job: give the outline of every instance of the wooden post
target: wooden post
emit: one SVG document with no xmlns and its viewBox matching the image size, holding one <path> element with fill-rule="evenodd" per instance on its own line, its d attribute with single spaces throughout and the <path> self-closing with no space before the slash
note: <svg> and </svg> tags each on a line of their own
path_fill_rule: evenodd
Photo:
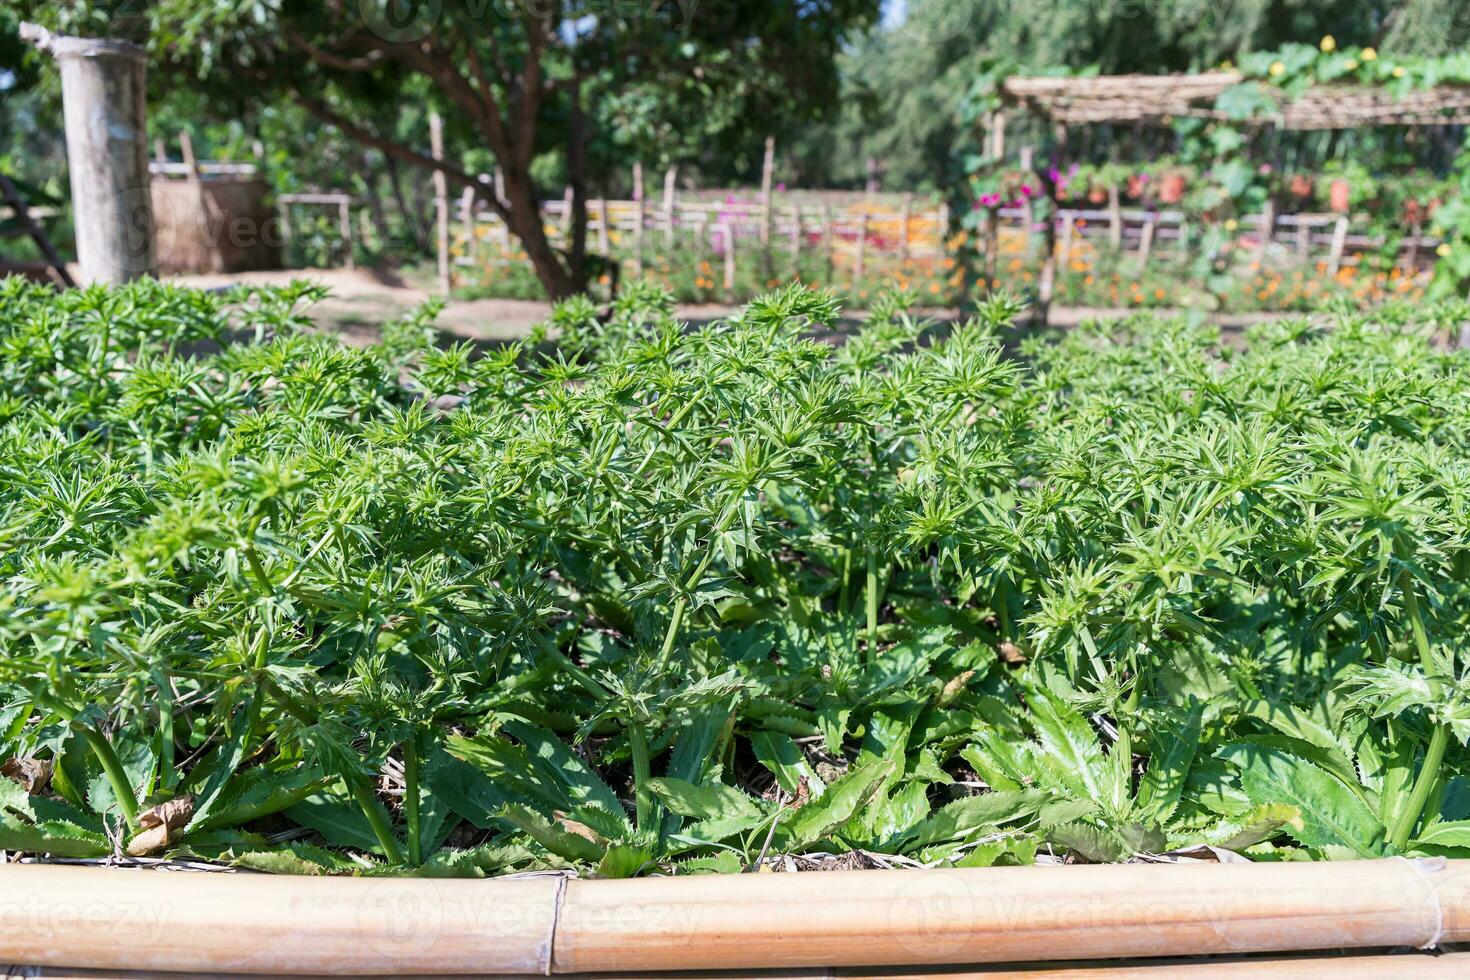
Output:
<svg viewBox="0 0 1470 980">
<path fill-rule="evenodd" d="M 1337 218 L 1334 228 L 1329 259 L 1329 275 L 1334 278 L 1338 274 L 1342 262 L 1348 228 L 1348 219 L 1345 215 Z"/>
<path fill-rule="evenodd" d="M 635 211 L 634 246 L 634 274 L 641 277 L 644 267 L 644 228 L 646 213 L 645 208 L 643 170 L 641 161 L 635 161 L 633 167 L 633 192 Z"/>
<path fill-rule="evenodd" d="M 167 154 L 165 141 L 161 137 L 155 139 L 153 144 L 154 150 L 154 160 L 159 163 L 163 163 L 167 162 Z"/>
<path fill-rule="evenodd" d="M 667 168 L 664 178 L 664 187 L 662 205 L 662 217 L 664 229 L 664 240 L 666 247 L 672 248 L 674 241 L 674 225 L 676 194 L 677 166 L 672 165 Z"/>
<path fill-rule="evenodd" d="M 338 231 L 343 243 L 345 267 L 350 270 L 355 269 L 355 260 L 353 239 L 350 216 L 350 197 L 343 195 L 338 199 Z"/>
<path fill-rule="evenodd" d="M 1308 263 L 1310 258 L 1311 236 L 1311 225 L 1305 215 L 1298 215 L 1296 239 L 1298 256 L 1299 261 L 1303 264 Z"/>
<path fill-rule="evenodd" d="M 80 278 L 82 283 L 121 283 L 154 273 L 157 267 L 148 157 L 146 110 L 146 57 L 142 48 L 121 41 L 57 36 L 35 25 L 22 24 L 19 35 L 55 57 L 60 70 L 67 153 Z"/>
<path fill-rule="evenodd" d="M 735 242 L 732 225 L 728 223 L 723 223 L 716 226 L 717 231 L 721 234 L 724 248 L 723 257 L 723 283 L 726 303 L 734 302 L 735 277 L 736 273 Z"/>
<path fill-rule="evenodd" d="M 869 155 L 865 161 L 865 197 L 871 198 L 878 191 L 878 162 L 876 157 Z"/>
<path fill-rule="evenodd" d="M 382 246 L 381 238 L 376 234 L 373 222 L 367 208 L 359 209 L 357 235 L 367 248 L 369 242 L 374 242 L 380 250 Z"/>
<path fill-rule="evenodd" d="M 765 142 L 760 191 L 760 240 L 763 247 L 769 247 L 771 236 L 772 210 L 772 190 L 775 144 L 774 136 L 768 136 Z"/>
<path fill-rule="evenodd" d="M 1109 185 L 1108 190 L 1109 239 L 1113 250 L 1121 250 L 1122 236 L 1122 221 L 1119 191 L 1117 185 Z"/>
<path fill-rule="evenodd" d="M 466 240 L 466 255 L 471 258 L 477 257 L 478 251 L 478 240 L 475 215 L 476 191 L 474 187 L 466 187 L 461 196 L 460 203 L 460 214 Z"/>
<path fill-rule="evenodd" d="M 1060 262 L 1064 268 L 1069 264 L 1075 227 L 1075 213 L 1070 210 L 1062 212 L 1062 226 L 1059 247 Z"/>
<path fill-rule="evenodd" d="M 790 238 L 792 258 L 793 275 L 800 279 L 801 276 L 801 265 L 800 261 L 802 245 L 802 222 L 801 209 L 799 205 L 793 205 L 790 209 Z"/>
<path fill-rule="evenodd" d="M 1041 325 L 1047 326 L 1050 308 L 1054 296 L 1056 276 L 1056 240 L 1057 232 L 1055 215 L 1060 210 L 1056 183 L 1048 180 L 1045 184 L 1049 205 L 1043 233 L 1043 263 L 1038 282 L 1038 312 Z M 1068 133 L 1065 126 L 1058 124 L 1055 131 L 1055 140 L 1058 160 L 1065 166 Z"/>
<path fill-rule="evenodd" d="M 570 247 L 570 232 L 573 209 L 573 189 L 569 184 L 564 190 L 562 201 L 562 211 L 559 224 L 560 233 L 563 247 Z"/>
<path fill-rule="evenodd" d="M 1256 261 L 1259 268 L 1264 269 L 1270 243 L 1273 237 L 1275 221 L 1275 211 L 1274 202 L 1268 199 L 1264 204 L 1256 250 Z"/>
<path fill-rule="evenodd" d="M 1138 266 L 1140 270 L 1146 268 L 1150 257 L 1156 231 L 1157 219 L 1156 215 L 1150 213 L 1145 219 L 1141 232 L 1140 242 L 1138 252 Z"/>
<path fill-rule="evenodd" d="M 1409 243 L 1405 264 L 1406 272 L 1411 276 L 1416 273 L 1420 247 L 1420 240 L 1422 233 L 1422 225 L 1416 221 L 1411 224 Z"/>
<path fill-rule="evenodd" d="M 1005 111 L 996 111 L 994 121 L 993 151 L 996 159 L 1003 159 L 1005 155 L 1006 117 Z"/>
<path fill-rule="evenodd" d="M 610 257 L 610 236 L 608 207 L 606 198 L 599 198 L 596 203 L 596 207 L 599 217 L 599 224 L 598 241 L 600 253 L 605 257 Z"/>
<path fill-rule="evenodd" d="M 447 176 L 443 170 L 436 168 L 433 175 L 433 185 L 435 197 L 436 224 L 437 268 L 438 287 L 441 294 L 448 296 L 451 290 L 450 248 L 449 237 L 449 209 Z M 432 158 L 441 161 L 445 159 L 442 117 L 437 112 L 429 116 Z"/>
<path fill-rule="evenodd" d="M 865 277 L 865 265 L 866 243 L 868 228 L 868 214 L 864 211 L 858 215 L 858 226 L 857 247 L 854 266 L 853 281 L 853 287 L 855 291 L 860 290 Z"/>
<path fill-rule="evenodd" d="M 906 192 L 903 197 L 901 206 L 900 217 L 901 226 L 900 231 L 900 259 L 901 265 L 906 265 L 910 257 L 911 244 L 910 231 L 910 222 L 912 207 L 912 192 Z"/>
<path fill-rule="evenodd" d="M 997 276 L 1000 244 L 1000 227 L 999 208 L 988 208 L 985 214 L 985 237 L 984 260 L 985 291 L 993 290 Z"/>
<path fill-rule="evenodd" d="M 188 131 L 180 131 L 177 137 L 180 145 L 182 161 L 186 169 L 186 179 L 197 182 L 200 178 L 200 173 L 196 156 L 192 144 L 192 139 Z"/>
<path fill-rule="evenodd" d="M 822 206 L 821 221 L 822 246 L 825 266 L 824 282 L 830 286 L 833 280 L 835 267 L 834 254 L 833 221 L 830 206 L 824 202 Z"/>
<path fill-rule="evenodd" d="M 704 273 L 702 268 L 709 242 L 708 214 L 702 210 L 697 210 L 689 217 L 694 241 L 694 253 L 693 262 L 697 277 Z"/>
</svg>

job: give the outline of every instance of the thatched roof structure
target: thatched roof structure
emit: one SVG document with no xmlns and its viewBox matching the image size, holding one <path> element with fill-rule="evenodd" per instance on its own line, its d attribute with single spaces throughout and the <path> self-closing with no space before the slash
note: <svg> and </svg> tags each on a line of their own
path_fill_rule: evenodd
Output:
<svg viewBox="0 0 1470 980">
<path fill-rule="evenodd" d="M 1001 84 L 1005 101 L 1063 124 L 1115 122 L 1168 123 L 1173 117 L 1232 118 L 1215 106 L 1220 96 L 1235 86 L 1248 83 L 1247 77 L 1236 71 L 1215 71 L 1191 75 L 1124 75 L 1085 77 L 1012 76 Z M 1298 131 L 1346 128 L 1368 125 L 1440 125 L 1470 122 L 1470 86 L 1442 85 L 1395 96 L 1378 87 L 1358 84 L 1318 84 L 1296 94 L 1257 82 L 1278 108 L 1253 115 L 1250 121 Z"/>
</svg>

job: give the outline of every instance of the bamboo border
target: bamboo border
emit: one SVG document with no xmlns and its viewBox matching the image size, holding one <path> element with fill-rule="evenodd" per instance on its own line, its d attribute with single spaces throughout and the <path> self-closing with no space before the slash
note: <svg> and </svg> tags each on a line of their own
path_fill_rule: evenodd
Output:
<svg viewBox="0 0 1470 980">
<path fill-rule="evenodd" d="M 1338 953 L 1288 956 L 1254 956 L 1201 960 L 1136 960 L 1035 965 L 1015 964 L 981 965 L 929 969 L 924 967 L 887 969 L 843 968 L 758 971 L 685 972 L 656 975 L 658 980 L 897 980 L 1128 980 L 1237 980 L 1248 978 L 1267 980 L 1399 980 L 1409 974 L 1420 980 L 1458 980 L 1470 974 L 1470 953 L 1452 953 L 1435 956 L 1386 953 Z M 0 980 L 247 980 L 246 975 L 213 973 L 174 973 L 41 968 L 8 975 L 0 967 Z M 631 974 L 578 974 L 579 980 L 629 980 Z M 515 980 L 504 974 L 483 974 L 461 980 Z M 406 980 L 447 980 L 443 977 L 420 975 Z M 297 980 L 326 980 L 332 975 L 320 974 Z"/>
<path fill-rule="evenodd" d="M 1396 859 L 1332 863 L 1123 865 L 677 877 L 617 881 L 569 879 L 554 875 L 498 879 L 329 878 L 153 873 L 33 864 L 0 866 L 0 961 L 69 969 L 189 971 L 278 975 L 555 974 L 907 966 L 1258 953 L 1341 948 L 1420 947 L 1470 940 L 1470 861 Z"/>
</svg>

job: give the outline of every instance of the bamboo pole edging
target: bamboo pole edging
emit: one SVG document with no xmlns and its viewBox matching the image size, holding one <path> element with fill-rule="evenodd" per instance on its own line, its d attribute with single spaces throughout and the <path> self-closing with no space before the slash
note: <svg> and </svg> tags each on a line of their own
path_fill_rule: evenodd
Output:
<svg viewBox="0 0 1470 980">
<path fill-rule="evenodd" d="M 1420 980 L 1461 980 L 1470 973 L 1470 952 L 1431 954 L 1369 952 L 1179 959 L 1080 961 L 1039 964 L 978 964 L 955 967 L 833 967 L 790 970 L 684 971 L 659 975 L 666 980 L 1155 980 L 1399 980 L 1409 974 Z M 21 968 L 11 971 L 0 965 L 0 980 L 245 980 L 247 975 L 211 972 L 107 971 L 70 968 Z M 635 980 L 628 974 L 578 974 L 578 980 Z M 517 980 L 505 975 L 481 974 L 465 980 Z M 405 980 L 446 980 L 441 976 L 416 974 Z M 327 980 L 330 974 L 315 974 L 300 980 Z"/>
<path fill-rule="evenodd" d="M 1333 948 L 1427 947 L 1470 939 L 1470 861 L 1400 858 L 1374 861 L 1264 864 L 1152 864 L 692 876 L 611 881 L 544 875 L 496 879 L 351 878 L 159 873 L 34 864 L 0 866 L 0 961 L 47 967 L 213 971 L 278 975 L 541 974 L 957 964 L 1272 952 Z"/>
</svg>

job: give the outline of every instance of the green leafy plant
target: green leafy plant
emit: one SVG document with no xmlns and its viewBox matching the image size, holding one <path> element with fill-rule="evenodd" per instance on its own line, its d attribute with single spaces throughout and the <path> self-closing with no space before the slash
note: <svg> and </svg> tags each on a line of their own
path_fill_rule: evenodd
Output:
<svg viewBox="0 0 1470 980">
<path fill-rule="evenodd" d="M 1465 853 L 1470 804 L 1462 774 L 1468 725 L 1459 637 L 1467 614 L 1465 355 L 1432 344 L 1459 308 L 1407 306 L 1261 325 L 1232 345 L 1208 328 L 1142 316 L 1043 339 L 1013 332 L 1021 304 L 997 291 L 966 322 L 942 329 L 908 314 L 909 294 L 881 295 L 860 328 L 839 335 L 834 298 L 797 284 L 760 297 L 733 318 L 692 331 L 675 322 L 669 295 L 639 284 L 603 313 L 585 299 L 567 301 L 535 337 L 502 347 L 437 346 L 432 306 L 384 327 L 380 344 L 352 349 L 309 329 L 313 287 L 204 293 L 150 283 L 62 292 L 7 279 L 0 291 L 0 849 L 53 856 L 175 855 L 279 872 L 477 875 L 562 866 L 608 876 L 747 870 L 772 861 L 969 865 L 1167 857 L 1202 846 L 1256 858 Z"/>
</svg>

